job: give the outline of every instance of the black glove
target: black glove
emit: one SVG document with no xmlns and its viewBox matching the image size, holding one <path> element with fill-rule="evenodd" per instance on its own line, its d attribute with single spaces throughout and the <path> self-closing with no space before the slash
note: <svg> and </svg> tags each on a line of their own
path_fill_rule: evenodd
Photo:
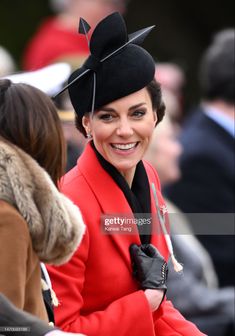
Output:
<svg viewBox="0 0 235 336">
<path fill-rule="evenodd" d="M 151 244 L 143 244 L 139 246 L 133 243 L 130 247 L 130 253 L 131 257 L 134 276 L 136 277 L 139 282 L 142 289 L 162 289 L 166 292 L 167 288 L 166 283 L 168 273 L 168 269 L 167 264 L 162 256 L 156 248 Z"/>
<path fill-rule="evenodd" d="M 7 335 L 32 336 L 40 336 L 44 335 L 50 331 L 55 330 L 55 328 L 51 327 L 46 323 L 45 323 L 36 317 L 30 314 L 15 307 L 4 295 L 0 293 L 0 326 L 5 328 L 7 330 L 0 330 L 0 334 Z M 22 327 L 21 331 L 13 331 L 14 326 L 16 328 Z M 25 328 L 29 328 L 26 331 Z"/>
</svg>

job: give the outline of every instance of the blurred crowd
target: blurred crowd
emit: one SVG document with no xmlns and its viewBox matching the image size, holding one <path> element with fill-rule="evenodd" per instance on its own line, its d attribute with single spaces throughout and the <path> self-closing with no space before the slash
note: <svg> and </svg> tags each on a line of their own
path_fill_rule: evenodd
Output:
<svg viewBox="0 0 235 336">
<path fill-rule="evenodd" d="M 173 247 L 178 260 L 184 265 L 184 275 L 174 272 L 171 262 L 169 262 L 168 291 L 166 295 L 185 317 L 196 324 L 202 332 L 210 336 L 231 336 L 234 330 L 235 274 L 235 247 L 234 224 L 235 202 L 235 162 L 234 147 L 235 127 L 234 46 L 235 28 L 228 28 L 215 34 L 199 60 L 198 79 L 201 96 L 197 106 L 192 106 L 186 112 L 184 104 L 184 91 L 187 84 L 187 76 L 179 64 L 163 61 L 156 64 L 155 78 L 161 85 L 166 111 L 163 121 L 156 127 L 150 144 L 145 159 L 151 163 L 158 173 L 169 214 Z M 69 75 L 77 68 L 81 66 L 89 53 L 86 35 L 77 34 L 79 18 L 84 18 L 91 26 L 90 35 L 98 22 L 112 12 L 117 11 L 124 15 L 128 8 L 128 0 L 50 0 L 50 5 L 55 14 L 42 22 L 26 46 L 22 58 L 22 68 L 17 70 L 13 55 L 0 44 L 0 79 L 8 77 L 16 81 L 11 75 L 21 72 L 19 80 L 37 87 L 54 100 L 66 142 L 67 161 L 65 170 L 68 171 L 76 165 L 77 160 L 81 154 L 87 141 L 75 128 L 75 115 L 67 91 L 56 98 L 52 98 L 67 82 Z M 56 64 L 66 64 L 67 68 L 53 68 L 49 68 Z M 218 213 L 216 225 L 209 217 Z M 199 221 L 204 223 L 203 230 L 197 228 L 202 225 Z M 8 305 L 9 311 L 16 309 Z M 60 78 L 55 77 L 60 70 Z M 46 71 L 40 76 L 40 70 Z"/>
</svg>

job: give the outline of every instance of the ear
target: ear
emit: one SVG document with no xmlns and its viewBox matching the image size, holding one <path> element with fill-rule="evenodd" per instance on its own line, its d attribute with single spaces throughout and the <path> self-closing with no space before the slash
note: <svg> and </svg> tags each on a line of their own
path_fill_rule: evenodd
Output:
<svg viewBox="0 0 235 336">
<path fill-rule="evenodd" d="M 158 110 L 155 110 L 157 109 L 153 110 L 154 120 L 155 124 L 155 128 L 158 120 L 157 111 Z"/>
<path fill-rule="evenodd" d="M 82 124 L 87 134 L 90 134 L 91 132 L 91 124 L 90 115 L 84 115 L 82 118 Z"/>
</svg>

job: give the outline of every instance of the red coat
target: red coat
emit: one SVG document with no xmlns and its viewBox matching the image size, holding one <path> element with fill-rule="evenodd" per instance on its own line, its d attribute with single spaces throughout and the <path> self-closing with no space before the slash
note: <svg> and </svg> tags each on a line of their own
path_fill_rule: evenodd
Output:
<svg viewBox="0 0 235 336">
<path fill-rule="evenodd" d="M 68 173 L 62 180 L 62 191 L 78 205 L 83 215 L 84 221 L 88 227 L 81 245 L 70 261 L 65 265 L 58 267 L 48 267 L 54 289 L 60 302 L 59 306 L 55 311 L 56 324 L 64 330 L 72 332 L 81 332 L 89 336 L 152 336 L 157 335 L 172 336 L 182 335 L 186 336 L 202 335 L 194 325 L 184 319 L 169 301 L 164 301 L 158 310 L 152 315 L 143 291 L 138 289 L 137 282 L 133 279 L 129 251 L 129 247 L 132 243 L 141 244 L 139 234 L 104 234 L 101 229 L 101 214 L 133 214 L 121 190 L 99 163 L 92 148 L 88 145 L 79 160 L 77 166 Z M 151 241 L 160 251 L 166 259 L 168 254 L 164 239 L 161 235 L 153 235 Z M 146 164 L 146 169 L 150 182 L 154 182 L 157 189 L 160 189 L 158 178 L 155 171 L 150 165 Z M 152 213 L 156 212 L 153 196 L 151 201 Z M 164 203 L 159 191 L 160 203 Z"/>
</svg>

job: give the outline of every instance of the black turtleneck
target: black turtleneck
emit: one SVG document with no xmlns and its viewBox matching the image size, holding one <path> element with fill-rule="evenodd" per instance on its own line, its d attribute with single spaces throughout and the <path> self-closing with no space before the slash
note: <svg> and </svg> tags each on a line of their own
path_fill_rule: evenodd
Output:
<svg viewBox="0 0 235 336">
<path fill-rule="evenodd" d="M 92 140 L 91 145 L 96 155 L 99 162 L 103 168 L 113 179 L 122 191 L 136 219 L 143 217 L 143 214 L 149 214 L 151 217 L 151 208 L 150 191 L 148 178 L 142 160 L 137 164 L 131 188 L 129 186 L 127 182 L 124 177 L 120 174 L 118 170 L 106 160 L 103 157 L 97 150 L 94 145 Z M 149 243 L 151 235 L 151 225 L 138 226 L 139 233 L 142 244 Z"/>
</svg>

